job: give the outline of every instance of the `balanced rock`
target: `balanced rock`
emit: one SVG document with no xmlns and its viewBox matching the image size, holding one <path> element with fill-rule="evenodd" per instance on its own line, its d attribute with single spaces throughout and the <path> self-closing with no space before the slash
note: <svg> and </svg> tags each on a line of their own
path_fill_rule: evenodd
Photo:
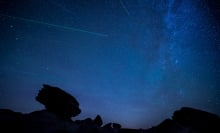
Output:
<svg viewBox="0 0 220 133">
<path fill-rule="evenodd" d="M 42 89 L 41 89 L 36 97 L 36 100 L 44 105 L 47 110 L 65 119 L 71 120 L 71 117 L 73 117 L 79 114 L 80 114 L 81 110 L 80 110 L 78 101 L 71 95 L 57 87 L 52 86 L 45 84 L 44 84 Z"/>
</svg>

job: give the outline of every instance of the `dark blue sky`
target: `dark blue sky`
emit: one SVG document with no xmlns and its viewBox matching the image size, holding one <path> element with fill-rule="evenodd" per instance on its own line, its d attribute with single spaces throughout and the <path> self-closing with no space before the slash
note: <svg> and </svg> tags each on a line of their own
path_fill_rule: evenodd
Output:
<svg viewBox="0 0 220 133">
<path fill-rule="evenodd" d="M 215 0 L 121 0 L 18 0 L 0 0 L 0 7 L 0 108 L 9 108 L 15 111 L 28 112 L 43 109 L 43 106 L 36 102 L 34 98 L 44 83 L 60 87 L 74 96 L 78 99 L 82 112 L 76 119 L 93 118 L 99 113 L 105 122 L 119 122 L 123 127 L 138 128 L 147 128 L 158 124 L 163 120 L 172 116 L 172 112 L 183 106 L 187 106 L 205 110 L 220 115 L 220 15 L 220 4 Z"/>
</svg>

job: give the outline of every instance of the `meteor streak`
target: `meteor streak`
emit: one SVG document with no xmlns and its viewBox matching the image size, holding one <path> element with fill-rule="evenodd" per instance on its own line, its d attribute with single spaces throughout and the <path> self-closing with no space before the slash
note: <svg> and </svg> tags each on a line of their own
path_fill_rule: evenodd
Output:
<svg viewBox="0 0 220 133">
<path fill-rule="evenodd" d="M 109 36 L 106 34 L 95 32 L 85 30 L 77 28 L 76 28 L 65 26 L 54 24 L 49 23 L 41 21 L 31 19 L 20 17 L 13 16 L 2 14 L 0 14 L 2 16 L 4 16 L 10 18 L 24 21 L 38 24 L 51 26 L 52 27 L 59 28 L 67 30 L 71 30 L 74 31 L 87 33 L 93 35 L 105 37 Z"/>
<path fill-rule="evenodd" d="M 122 0 L 119 0 L 120 3 L 122 7 L 128 16 L 130 16 L 130 12 L 129 11 Z"/>
</svg>

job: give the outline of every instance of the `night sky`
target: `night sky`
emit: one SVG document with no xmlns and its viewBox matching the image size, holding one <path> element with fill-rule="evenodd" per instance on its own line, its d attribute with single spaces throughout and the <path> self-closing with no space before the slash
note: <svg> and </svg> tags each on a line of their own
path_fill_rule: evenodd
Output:
<svg viewBox="0 0 220 133">
<path fill-rule="evenodd" d="M 171 118 L 173 111 L 185 106 L 204 110 L 220 115 L 220 0 L 215 0 L 0 0 L 0 107 L 26 113 L 41 109 L 45 107 L 36 101 L 35 97 L 44 83 L 59 87 L 73 95 L 79 102 L 82 113 L 74 119 L 84 119 L 88 117 L 94 118 L 98 113 L 102 116 L 104 123 L 113 122 L 121 123 L 122 127 L 137 128 L 148 128 L 158 124 L 166 118 Z"/>
</svg>

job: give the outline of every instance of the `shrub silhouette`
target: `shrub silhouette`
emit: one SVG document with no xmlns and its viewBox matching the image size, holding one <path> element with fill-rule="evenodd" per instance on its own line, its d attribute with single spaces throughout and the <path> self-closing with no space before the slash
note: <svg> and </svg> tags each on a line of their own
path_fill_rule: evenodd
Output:
<svg viewBox="0 0 220 133">
<path fill-rule="evenodd" d="M 53 113 L 54 113 L 59 116 L 66 119 L 71 119 L 71 117 L 73 117 L 79 114 L 80 114 L 81 110 L 80 110 L 78 101 L 72 96 L 66 92 L 57 87 L 52 86 L 45 84 L 44 84 L 42 89 L 41 89 L 36 97 L 36 100 L 44 105 L 47 110 Z"/>
</svg>

